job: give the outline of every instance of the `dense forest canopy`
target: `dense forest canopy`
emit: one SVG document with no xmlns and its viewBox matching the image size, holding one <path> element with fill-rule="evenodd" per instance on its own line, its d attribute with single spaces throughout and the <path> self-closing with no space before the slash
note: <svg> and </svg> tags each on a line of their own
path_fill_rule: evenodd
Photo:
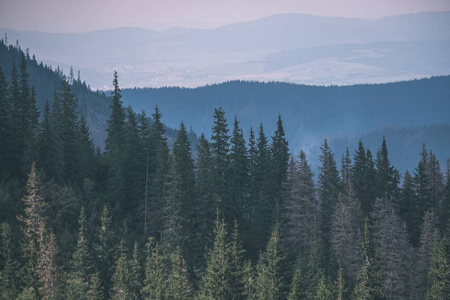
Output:
<svg viewBox="0 0 450 300">
<path fill-rule="evenodd" d="M 211 135 L 200 134 L 197 145 L 192 145 L 186 125 L 182 121 L 170 146 L 162 120 L 164 111 L 155 106 L 151 115 L 124 107 L 117 71 L 113 76 L 113 89 L 104 152 L 94 146 L 85 117 L 73 90 L 77 84 L 64 76 L 42 111 L 36 105 L 37 92 L 31 83 L 26 54 L 19 49 L 11 47 L 20 57 L 19 64 L 12 63 L 10 75 L 0 69 L 0 232 L 0 297 L 6 299 L 443 299 L 450 294 L 450 244 L 446 236 L 450 230 L 450 161 L 439 162 L 433 151 L 424 144 L 417 150 L 416 167 L 402 176 L 391 162 L 387 143 L 384 137 L 374 153 L 359 139 L 355 151 L 336 157 L 326 138 L 316 150 L 319 155 L 317 180 L 313 175 L 308 155 L 303 151 L 293 153 L 284 132 L 288 130 L 282 115 L 278 116 L 270 135 L 266 135 L 263 123 L 251 130 L 246 140 L 239 118 L 230 118 L 222 107 L 212 109 Z"/>
</svg>

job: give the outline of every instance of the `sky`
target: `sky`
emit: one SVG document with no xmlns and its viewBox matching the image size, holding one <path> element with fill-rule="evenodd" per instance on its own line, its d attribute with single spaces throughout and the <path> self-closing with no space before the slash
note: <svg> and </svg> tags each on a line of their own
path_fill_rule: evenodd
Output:
<svg viewBox="0 0 450 300">
<path fill-rule="evenodd" d="M 450 0 L 444 0 L 273 0 L 76 0 L 0 0 L 0 27 L 8 28 L 22 31 L 35 31 L 69 33 L 83 32 L 123 27 L 138 27 L 157 30 L 162 30 L 174 27 L 211 28 L 233 23 L 249 21 L 280 13 L 301 13 L 322 16 L 330 16 L 372 19 L 401 14 L 431 11 L 450 11 Z"/>
</svg>

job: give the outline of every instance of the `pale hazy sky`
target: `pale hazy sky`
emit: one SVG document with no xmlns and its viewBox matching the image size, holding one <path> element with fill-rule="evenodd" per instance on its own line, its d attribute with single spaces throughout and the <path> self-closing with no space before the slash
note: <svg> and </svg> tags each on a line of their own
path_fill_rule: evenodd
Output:
<svg viewBox="0 0 450 300">
<path fill-rule="evenodd" d="M 210 28 L 232 23 L 253 20 L 278 13 L 302 13 L 323 16 L 330 16 L 353 17 L 371 19 L 400 14 L 430 11 L 450 11 L 450 0 L 299 0 L 0 0 L 0 26 L 20 30 L 32 30 L 48 32 L 80 32 L 129 26 L 160 30 L 176 26 L 204 28 Z"/>
</svg>

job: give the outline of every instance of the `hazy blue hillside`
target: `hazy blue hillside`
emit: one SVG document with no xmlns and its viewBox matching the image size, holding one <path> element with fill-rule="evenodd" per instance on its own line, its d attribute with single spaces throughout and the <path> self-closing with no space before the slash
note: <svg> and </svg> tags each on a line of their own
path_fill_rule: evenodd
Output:
<svg viewBox="0 0 450 300">
<path fill-rule="evenodd" d="M 396 152 L 401 170 L 412 167 L 407 163 L 414 162 L 423 142 L 429 144 L 431 149 L 435 150 L 439 159 L 444 160 L 450 156 L 450 135 L 444 129 L 449 127 L 422 127 L 431 124 L 450 124 L 450 76 L 386 84 L 320 87 L 279 83 L 265 83 L 236 81 L 193 89 L 180 88 L 140 89 L 123 89 L 123 102 L 132 105 L 137 111 L 141 110 L 152 111 L 157 104 L 163 113 L 163 120 L 168 126 L 177 127 L 182 120 L 197 133 L 204 132 L 209 138 L 213 122 L 212 113 L 215 107 L 224 107 L 230 126 L 235 115 L 241 123 L 247 138 L 250 127 L 257 129 L 259 122 L 263 123 L 267 135 L 273 135 L 278 114 L 282 115 L 287 137 L 291 146 L 291 152 L 296 153 L 301 148 L 315 156 L 324 138 L 332 140 L 338 159 L 346 146 L 355 147 L 359 137 L 367 140 L 369 149 L 376 151 L 381 143 L 383 134 L 387 136 L 389 145 L 390 136 L 400 144 L 391 143 L 393 153 L 399 149 L 408 152 L 408 159 L 402 160 L 402 152 Z M 411 128 L 407 129 L 377 130 L 376 128 Z M 414 144 L 410 144 L 408 134 L 415 137 Z M 317 158 L 312 155 L 311 159 L 314 164 Z M 373 134 L 365 136 L 369 131 Z"/>
<path fill-rule="evenodd" d="M 363 141 L 366 147 L 370 149 L 374 156 L 380 147 L 383 136 L 385 136 L 390 160 L 403 175 L 407 169 L 412 175 L 418 163 L 423 144 L 424 142 L 427 149 L 432 150 L 440 162 L 441 169 L 445 171 L 446 165 L 446 161 L 450 156 L 450 124 L 444 125 L 430 125 L 417 127 L 403 128 L 381 128 L 368 133 L 359 135 L 351 138 L 343 137 L 332 138 L 329 143 L 335 154 L 337 162 L 340 164 L 341 155 L 345 152 L 347 146 L 351 154 L 352 160 L 360 138 Z"/>
<path fill-rule="evenodd" d="M 375 20 L 323 17 L 300 14 L 286 14 L 276 15 L 253 21 L 229 25 L 207 30 L 177 28 L 160 32 L 138 28 L 122 28 L 76 34 L 60 34 L 33 32 L 22 32 L 0 28 L 0 34 L 7 33 L 10 44 L 18 39 L 24 48 L 29 48 L 47 64 L 58 65 L 67 72 L 72 65 L 94 88 L 105 89 L 111 87 L 111 75 L 115 69 L 120 73 L 122 87 L 149 87 L 178 86 L 193 87 L 233 80 L 281 81 L 317 85 L 371 83 L 388 82 L 450 74 L 450 30 L 450 11 L 401 15 Z"/>
</svg>

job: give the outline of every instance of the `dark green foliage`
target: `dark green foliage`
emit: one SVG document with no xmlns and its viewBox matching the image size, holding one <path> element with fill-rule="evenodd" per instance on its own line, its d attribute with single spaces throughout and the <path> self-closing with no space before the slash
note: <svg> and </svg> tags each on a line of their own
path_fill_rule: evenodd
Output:
<svg viewBox="0 0 450 300">
<path fill-rule="evenodd" d="M 286 277 L 287 273 L 287 267 L 285 257 L 281 240 L 280 239 L 278 227 L 275 227 L 270 237 L 266 250 L 262 253 L 256 266 L 257 277 L 256 280 L 255 293 L 256 299 L 285 299 L 287 295 L 289 288 Z"/>
<path fill-rule="evenodd" d="M 431 265 L 428 274 L 428 288 L 425 299 L 429 300 L 434 299 L 446 299 L 450 293 L 450 245 L 448 240 L 445 236 L 440 242 L 435 242 L 431 261 Z"/>
<path fill-rule="evenodd" d="M 376 170 L 376 197 L 380 198 L 384 197 L 389 198 L 393 197 L 396 200 L 399 196 L 399 190 L 398 185 L 400 181 L 400 176 L 398 171 L 391 165 L 388 156 L 388 152 L 384 135 L 383 137 L 383 141 L 380 149 L 378 150 L 375 162 Z"/>
<path fill-rule="evenodd" d="M 192 299 L 193 290 L 191 285 L 189 281 L 189 277 L 186 262 L 183 257 L 181 253 L 180 248 L 177 248 L 171 258 L 172 264 L 172 269 L 169 281 L 168 294 L 168 299 L 179 300 L 183 300 Z"/>
<path fill-rule="evenodd" d="M 352 174 L 353 185 L 356 196 L 361 202 L 361 208 L 364 214 L 367 215 L 371 213 L 375 198 L 374 192 L 375 188 L 373 184 L 375 181 L 375 172 L 372 157 L 370 150 L 366 149 L 361 139 L 358 144 L 358 148 L 355 153 Z"/>
<path fill-rule="evenodd" d="M 352 300 L 368 299 L 372 299 L 376 300 L 387 299 L 385 293 L 383 284 L 384 280 L 381 267 L 380 265 L 378 252 L 373 247 L 370 238 L 369 220 L 366 216 L 364 230 L 364 241 L 362 245 L 364 262 L 357 276 L 357 284 L 354 289 L 352 296 Z"/>
<path fill-rule="evenodd" d="M 297 268 L 295 272 L 293 277 L 289 294 L 287 299 L 290 300 L 298 300 L 307 299 L 306 296 L 306 290 L 305 285 L 303 281 L 301 272 L 300 268 Z"/>
<path fill-rule="evenodd" d="M 277 124 L 277 128 L 275 134 L 272 138 L 271 152 L 272 160 L 272 164 L 271 168 L 272 172 L 271 178 L 273 182 L 272 186 L 273 190 L 273 197 L 279 199 L 282 186 L 286 179 L 286 175 L 290 156 L 289 151 L 288 141 L 286 139 L 281 116 L 279 114 Z"/>
<path fill-rule="evenodd" d="M 330 233 L 332 222 L 332 216 L 336 206 L 341 189 L 339 175 L 333 153 L 328 145 L 326 138 L 320 149 L 321 153 L 319 159 L 321 163 L 319 167 L 318 182 L 318 190 L 319 202 L 321 206 L 321 229 L 323 236 L 324 246 L 326 258 L 328 261 L 327 265 L 331 271 L 332 266 L 331 257 L 331 253 L 327 250 L 331 249 Z"/>
<path fill-rule="evenodd" d="M 160 248 L 153 238 L 149 238 L 146 247 L 146 253 L 145 274 L 144 285 L 142 291 L 142 296 L 146 299 L 150 299 L 161 300 L 168 299 L 168 293 L 167 270 L 164 261 L 165 261 L 165 257 Z"/>
<path fill-rule="evenodd" d="M 0 255 L 2 264 L 0 268 L 0 298 L 7 299 L 13 299 L 17 297 L 19 291 L 19 287 L 20 279 L 18 254 L 14 244 L 11 226 L 5 222 L 1 224 L 1 250 Z"/>
</svg>

